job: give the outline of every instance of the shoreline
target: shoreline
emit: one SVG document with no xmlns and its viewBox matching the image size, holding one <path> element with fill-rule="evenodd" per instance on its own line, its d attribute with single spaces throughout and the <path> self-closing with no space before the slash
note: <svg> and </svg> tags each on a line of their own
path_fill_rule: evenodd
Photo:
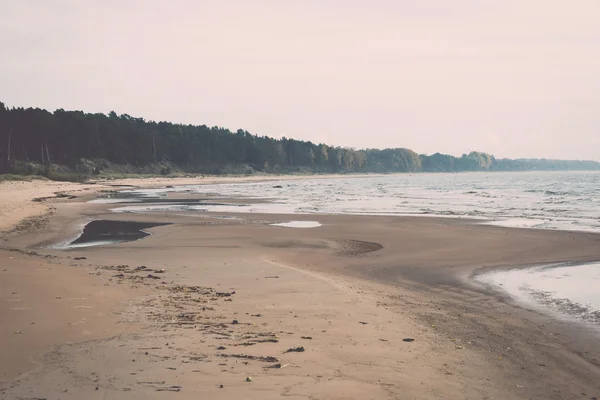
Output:
<svg viewBox="0 0 600 400">
<path fill-rule="evenodd" d="M 110 219 L 153 222 L 170 221 L 172 225 L 148 229 L 153 235 L 135 242 L 65 251 L 44 250 L 66 269 L 78 268 L 128 297 L 127 304 L 112 302 L 112 307 L 147 326 L 152 324 L 134 304 L 150 299 L 142 288 L 155 282 L 141 284 L 115 283 L 116 274 L 101 265 L 146 264 L 167 271 L 169 285 L 202 285 L 236 293 L 231 303 L 220 300 L 206 316 L 237 330 L 229 321 L 239 317 L 241 323 L 259 318 L 267 328 L 281 327 L 280 345 L 261 343 L 239 350 L 254 356 L 278 354 L 284 348 L 305 344 L 308 352 L 291 359 L 291 355 L 276 355 L 296 365 L 291 369 L 265 370 L 255 361 L 240 365 L 228 363 L 229 373 L 218 368 L 217 339 L 200 335 L 209 344 L 192 341 L 171 350 L 183 357 L 186 349 L 201 353 L 209 363 L 200 363 L 201 377 L 181 364 L 181 394 L 187 396 L 203 394 L 221 399 L 234 395 L 262 398 L 259 394 L 282 394 L 275 383 L 292 388 L 290 394 L 312 393 L 317 398 L 334 398 L 334 393 L 347 393 L 349 399 L 376 393 L 372 398 L 395 398 L 403 391 L 416 397 L 464 398 L 465 394 L 479 398 L 539 398 L 563 398 L 583 392 L 597 396 L 594 340 L 585 349 L 571 347 L 581 335 L 570 327 L 519 307 L 496 295 L 457 284 L 457 275 L 480 268 L 483 259 L 488 268 L 502 268 L 517 259 L 530 262 L 560 258 L 600 259 L 600 235 L 472 225 L 461 219 L 439 218 L 320 215 L 286 215 L 234 214 L 244 219 L 237 221 L 164 214 L 116 214 L 106 211 L 110 205 L 82 203 L 77 199 L 52 199 L 53 216 L 34 233 L 7 236 L 7 245 L 23 249 L 62 236 L 69 225 L 85 219 Z M 112 346 L 132 346 L 131 334 L 117 334 L 116 338 L 71 345 L 57 349 L 62 365 L 85 363 L 81 352 L 107 358 L 106 365 L 118 366 L 125 361 L 107 352 Z M 50 378 L 52 373 L 38 369 L 26 375 L 39 383 L 19 379 L 15 388 L 1 389 L 12 395 L 45 386 L 49 394 L 59 390 Z M 272 227 L 265 223 L 290 218 L 296 220 L 318 219 L 324 226 L 308 230 Z M 118 378 L 131 389 L 131 399 L 157 391 L 119 374 Z M 91 386 L 75 384 L 70 396 L 86 396 Z M 132 335 L 143 341 L 154 341 L 145 327 Z M 188 340 L 193 330 L 164 328 Z M 144 372 L 157 377 L 164 372 L 145 362 Z M 242 371 L 257 377 L 250 388 L 239 375 Z M 229 391 L 221 393 L 212 380 L 226 380 Z M 381 243 L 384 248 L 369 252 L 367 242 Z M 153 303 L 149 308 L 165 313 L 164 305 Z M 409 346 L 401 341 L 409 335 L 417 341 Z M 343 345 L 339 351 L 326 350 L 338 341 Z M 338 365 L 342 376 L 334 375 L 329 365 Z M 557 371 L 550 381 L 545 370 L 554 367 Z M 101 188 L 86 190 L 84 198 L 90 197 Z M 105 385 L 100 388 L 114 394 L 117 389 Z M 73 376 L 60 375 L 66 382 L 72 382 Z M 73 257 L 86 257 L 86 261 L 73 262 Z M 355 373 L 347 366 L 361 365 Z M 298 339 L 300 333 L 315 340 Z M 304 291 L 314 296 L 308 303 Z M 363 336 L 368 331 L 377 337 Z"/>
</svg>

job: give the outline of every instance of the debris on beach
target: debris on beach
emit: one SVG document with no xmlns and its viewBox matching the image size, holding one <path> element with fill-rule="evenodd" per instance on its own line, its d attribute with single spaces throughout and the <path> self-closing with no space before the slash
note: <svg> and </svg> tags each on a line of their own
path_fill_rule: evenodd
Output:
<svg viewBox="0 0 600 400">
<path fill-rule="evenodd" d="M 281 333 L 263 330 L 258 322 L 238 320 L 242 315 L 233 315 L 231 320 L 214 313 L 219 309 L 220 301 L 231 301 L 236 293 L 232 288 L 224 290 L 206 286 L 195 286 L 173 283 L 167 278 L 170 270 L 144 266 L 113 265 L 111 266 L 98 266 L 97 270 L 107 277 L 112 284 L 122 284 L 130 282 L 137 285 L 151 287 L 158 290 L 154 294 L 144 299 L 140 304 L 146 312 L 146 318 L 156 324 L 158 329 L 191 329 L 216 341 L 206 353 L 186 354 L 181 357 L 184 364 L 200 362 L 214 362 L 219 364 L 222 371 L 228 371 L 236 365 L 250 365 L 257 362 L 265 368 L 281 369 L 289 365 L 281 363 L 278 357 L 270 356 L 251 355 L 240 353 L 227 353 L 228 349 L 240 349 L 265 343 L 279 343 Z M 148 348 L 141 347 L 142 360 L 161 360 L 173 362 L 175 358 L 163 355 L 160 351 L 152 355 Z M 179 392 L 182 387 L 157 382 L 151 385 L 152 390 L 166 392 Z M 181 367 L 170 364 L 161 366 L 177 374 Z M 306 352 L 305 347 L 291 347 L 286 352 Z M 264 318 L 264 314 L 247 312 L 245 317 Z M 243 379 L 252 382 L 252 377 L 242 375 Z M 303 340 L 312 340 L 312 336 L 302 336 Z M 224 388 L 223 384 L 216 384 L 216 388 Z M 279 278 L 279 276 L 270 276 L 267 278 Z M 237 360 L 223 360 L 230 357 Z M 284 332 L 290 334 L 298 334 L 291 332 Z M 167 348 L 174 348 L 166 344 Z"/>
<path fill-rule="evenodd" d="M 369 323 L 363 321 L 359 321 L 359 323 L 365 325 Z"/>
<path fill-rule="evenodd" d="M 405 338 L 404 337 L 403 342 L 412 342 L 416 339 L 410 338 Z"/>
<path fill-rule="evenodd" d="M 81 256 L 83 257 L 75 257 L 72 259 L 77 260 L 87 260 L 87 257 Z"/>
<path fill-rule="evenodd" d="M 217 354 L 218 356 L 228 358 L 234 358 L 252 360 L 273 363 L 280 361 L 275 357 L 271 356 L 256 356 L 240 354 Z"/>
<path fill-rule="evenodd" d="M 283 353 L 298 352 L 304 352 L 305 350 L 303 346 L 299 346 L 301 347 L 290 348 Z"/>
<path fill-rule="evenodd" d="M 259 339 L 251 341 L 252 344 L 261 343 L 277 343 L 280 341 L 277 339 L 270 338 L 268 339 Z"/>
<path fill-rule="evenodd" d="M 172 386 L 159 388 L 156 388 L 156 391 L 164 391 L 175 392 L 179 392 L 182 388 L 181 386 L 177 386 L 176 385 Z"/>
</svg>

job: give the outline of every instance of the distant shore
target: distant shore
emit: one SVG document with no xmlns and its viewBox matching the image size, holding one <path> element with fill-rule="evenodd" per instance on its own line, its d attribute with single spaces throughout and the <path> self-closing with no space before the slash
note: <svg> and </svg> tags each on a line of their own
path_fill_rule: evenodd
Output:
<svg viewBox="0 0 600 400">
<path fill-rule="evenodd" d="M 78 399 L 101 395 L 122 398 L 148 398 L 166 391 L 178 391 L 178 398 L 278 398 L 283 395 L 326 399 L 461 398 L 562 399 L 600 397 L 600 338 L 587 331 L 521 307 L 498 294 L 470 284 L 464 278 L 479 270 L 564 261 L 594 261 L 600 259 L 600 234 L 479 226 L 462 219 L 379 216 L 234 214 L 239 220 L 206 215 L 201 218 L 187 213 L 116 214 L 109 211 L 110 205 L 85 202 L 106 191 L 119 190 L 125 185 L 148 187 L 257 180 L 252 178 L 231 178 L 126 180 L 83 184 L 44 182 L 0 183 L 0 230 L 5 231 L 0 276 L 0 396 Z M 170 223 L 147 230 L 153 235 L 134 242 L 62 251 L 39 246 L 73 237 L 73 228 L 92 220 L 113 220 Z M 315 220 L 323 224 L 319 228 L 296 229 L 268 225 L 291 220 Z M 258 180 L 303 179 L 277 176 Z"/>
</svg>

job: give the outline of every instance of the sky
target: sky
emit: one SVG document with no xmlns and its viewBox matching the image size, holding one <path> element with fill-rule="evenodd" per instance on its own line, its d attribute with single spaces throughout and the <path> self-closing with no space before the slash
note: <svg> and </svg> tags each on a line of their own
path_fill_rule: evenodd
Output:
<svg viewBox="0 0 600 400">
<path fill-rule="evenodd" d="M 458 155 L 478 149 L 502 157 L 535 157 L 600 160 L 600 0 L 208 0 L 0 0 L 0 100 L 9 106 L 125 113 L 151 120 L 246 129 L 254 134 L 298 139 L 356 148 L 406 147 L 427 155 L 437 152 Z"/>
</svg>

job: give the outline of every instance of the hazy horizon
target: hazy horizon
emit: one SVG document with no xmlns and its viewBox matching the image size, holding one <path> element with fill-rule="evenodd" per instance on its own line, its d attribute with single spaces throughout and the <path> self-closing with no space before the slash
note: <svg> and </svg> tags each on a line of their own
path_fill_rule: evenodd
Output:
<svg viewBox="0 0 600 400">
<path fill-rule="evenodd" d="M 253 134 L 297 139 L 355 148 L 405 147 L 423 154 L 442 153 L 460 156 L 473 150 L 484 151 L 500 158 L 600 159 L 600 7 L 596 0 L 582 0 L 575 4 L 539 0 L 502 2 L 457 0 L 451 4 L 442 0 L 404 1 L 380 0 L 369 2 L 350 0 L 288 2 L 250 1 L 101 1 L 33 0 L 26 2 L 0 2 L 0 99 L 9 107 L 38 107 L 53 111 L 58 108 L 107 113 L 112 110 L 149 120 L 250 130 Z"/>
</svg>

